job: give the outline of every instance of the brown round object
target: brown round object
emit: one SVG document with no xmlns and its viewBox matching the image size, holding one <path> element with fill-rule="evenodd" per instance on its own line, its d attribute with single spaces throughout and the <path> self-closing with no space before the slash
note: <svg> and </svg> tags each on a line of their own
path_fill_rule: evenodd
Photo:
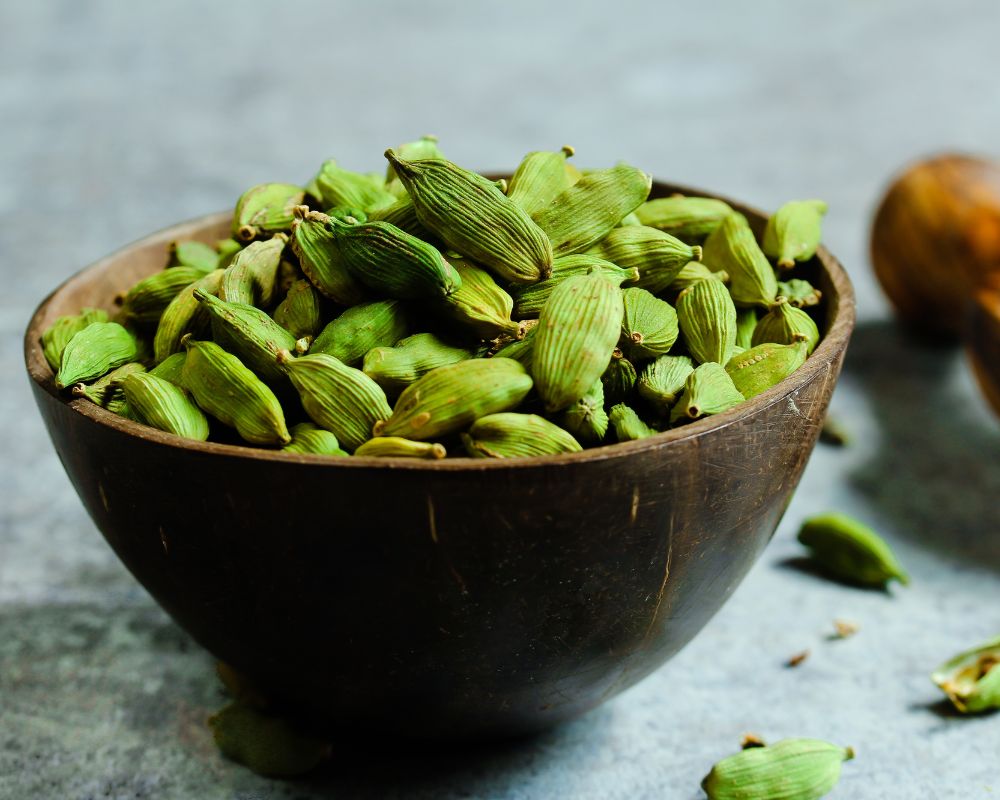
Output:
<svg viewBox="0 0 1000 800">
<path fill-rule="evenodd" d="M 914 164 L 893 181 L 877 209 L 871 232 L 871 257 L 876 275 L 901 317 L 919 330 L 934 334 L 960 334 L 967 300 L 988 273 L 1000 271 L 1000 165 L 984 159 L 947 153 Z"/>
<path fill-rule="evenodd" d="M 969 325 L 966 341 L 966 350 L 974 373 L 984 395 L 997 414 L 1000 415 L 1000 288 L 985 288 L 977 291 L 970 306 Z"/>
</svg>

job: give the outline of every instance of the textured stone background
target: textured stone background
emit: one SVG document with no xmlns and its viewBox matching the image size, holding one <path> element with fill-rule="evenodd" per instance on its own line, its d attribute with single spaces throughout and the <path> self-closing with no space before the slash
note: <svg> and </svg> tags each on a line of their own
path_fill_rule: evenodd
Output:
<svg viewBox="0 0 1000 800">
<path fill-rule="evenodd" d="M 750 729 L 768 737 L 817 736 L 857 747 L 834 798 L 991 798 L 1000 788 L 1000 718 L 958 719 L 942 705 L 926 674 L 944 656 L 997 632 L 1000 559 L 1000 429 L 976 393 L 959 351 L 916 348 L 897 332 L 871 276 L 866 254 L 867 224 L 882 183 L 904 160 L 943 147 L 997 154 L 1000 5 L 989 2 L 720 2 L 711 4 L 374 2 L 216 3 L 0 2 L 0 306 L 0 629 L 0 798 L 11 798 L 437 798 L 697 798 L 699 778 Z M 106 547 L 67 482 L 34 410 L 21 363 L 20 336 L 33 306 L 69 273 L 126 242 L 173 222 L 231 205 L 242 188 L 262 180 L 306 180 L 323 156 L 335 155 L 351 168 L 376 168 L 383 148 L 426 132 L 438 133 L 449 156 L 472 167 L 509 169 L 526 150 L 574 143 L 584 165 L 627 159 L 663 178 L 704 186 L 771 208 L 791 197 L 821 196 L 830 202 L 826 241 L 848 267 L 858 287 L 860 322 L 833 409 L 857 437 L 849 450 L 818 449 L 776 539 L 726 608 L 682 654 L 635 689 L 578 722 L 533 742 L 487 751 L 352 755 L 313 783 L 285 784 L 261 780 L 218 758 L 202 720 L 221 701 L 208 658 L 158 610 Z M 829 508 L 848 510 L 880 527 L 913 575 L 913 587 L 889 595 L 841 588 L 788 566 L 800 552 L 793 535 L 803 516 Z M 835 616 L 858 621 L 863 630 L 847 642 L 825 641 Z M 809 647 L 813 656 L 796 671 L 782 667 L 787 656 Z"/>
</svg>

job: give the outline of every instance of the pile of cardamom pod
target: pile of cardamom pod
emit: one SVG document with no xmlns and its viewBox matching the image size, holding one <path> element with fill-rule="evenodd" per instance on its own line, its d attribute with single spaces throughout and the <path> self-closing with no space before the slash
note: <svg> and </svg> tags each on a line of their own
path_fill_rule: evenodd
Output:
<svg viewBox="0 0 1000 800">
<path fill-rule="evenodd" d="M 652 178 L 630 165 L 579 171 L 568 160 L 574 150 L 528 153 L 508 182 L 490 180 L 446 160 L 432 136 L 386 151 L 387 173 L 353 173 L 329 159 L 305 187 L 273 183 L 254 186 L 239 197 L 231 237 L 216 243 L 174 242 L 165 268 L 119 296 L 114 316 L 93 308 L 59 320 L 42 336 L 45 355 L 56 374 L 56 386 L 146 425 L 196 440 L 240 441 L 297 453 L 440 458 L 449 453 L 479 457 L 535 456 L 637 439 L 739 404 L 784 379 L 801 365 L 820 339 L 808 309 L 820 302 L 820 291 L 787 272 L 815 255 L 826 205 L 819 200 L 789 202 L 770 218 L 760 246 L 745 218 L 719 199 L 679 196 L 648 200 Z"/>
</svg>

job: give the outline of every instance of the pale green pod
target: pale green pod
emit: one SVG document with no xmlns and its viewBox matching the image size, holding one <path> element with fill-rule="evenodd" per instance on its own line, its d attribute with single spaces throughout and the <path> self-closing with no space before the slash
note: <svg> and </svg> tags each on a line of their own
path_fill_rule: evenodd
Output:
<svg viewBox="0 0 1000 800">
<path fill-rule="evenodd" d="M 272 315 L 275 322 L 294 336 L 296 340 L 304 338 L 312 339 L 323 329 L 322 302 L 321 296 L 309 280 L 300 279 L 292 283 L 285 296 Z"/>
<path fill-rule="evenodd" d="M 234 258 L 244 248 L 244 243 L 232 238 L 218 240 L 215 245 L 215 249 L 218 254 L 218 259 L 217 268 L 225 268 L 229 266 Z"/>
<path fill-rule="evenodd" d="M 328 324 L 312 343 L 309 350 L 310 355 L 322 353 L 333 356 L 348 366 L 360 364 L 368 351 L 376 347 L 392 347 L 409 334 L 410 322 L 404 306 L 399 300 L 381 300 L 362 304 L 349 308 Z"/>
<path fill-rule="evenodd" d="M 112 322 L 95 322 L 76 333 L 63 349 L 60 367 L 55 380 L 56 388 L 64 389 L 79 383 L 87 383 L 102 377 L 108 372 L 129 362 L 139 360 L 139 351 L 135 337 L 120 324 Z"/>
<path fill-rule="evenodd" d="M 675 196 L 650 200 L 642 204 L 635 212 L 640 222 L 644 225 L 658 229 L 689 243 L 697 243 L 702 241 L 717 228 L 724 219 L 733 213 L 733 209 L 723 201 L 711 198 Z"/>
<path fill-rule="evenodd" d="M 532 388 L 532 380 L 521 364 L 510 359 L 495 357 L 491 359 L 470 359 L 432 370 L 406 388 L 400 396 L 391 415 L 375 426 L 375 436 L 399 436 L 419 440 L 435 439 L 465 429 L 478 418 L 516 408 Z"/>
<path fill-rule="evenodd" d="M 205 272 L 197 267 L 177 266 L 157 273 L 136 283 L 123 296 L 119 318 L 132 325 L 144 328 L 156 328 L 162 315 L 176 297 L 187 287 L 205 277 Z"/>
<path fill-rule="evenodd" d="M 440 443 L 423 442 L 392 436 L 382 436 L 371 439 L 358 447 L 354 454 L 355 456 L 370 457 L 396 457 L 426 459 L 435 460 L 445 458 L 447 454 L 446 448 Z"/>
<path fill-rule="evenodd" d="M 961 653 L 939 666 L 932 674 L 931 679 L 946 695 L 960 713 L 978 713 L 1000 709 L 1000 669 L 995 668 L 1000 664 L 1000 636 Z"/>
<path fill-rule="evenodd" d="M 348 268 L 334 244 L 334 236 L 328 225 L 330 217 L 302 206 L 295 210 L 296 219 L 292 229 L 291 246 L 298 258 L 301 269 L 306 276 L 321 293 L 340 305 L 351 306 L 364 302 L 368 294 L 363 284 L 355 278 Z"/>
<path fill-rule="evenodd" d="M 150 373 L 136 372 L 125 377 L 120 383 L 127 403 L 136 420 L 144 424 L 181 437 L 206 442 L 210 433 L 208 420 L 203 412 L 193 401 L 187 391 L 173 383 Z"/>
<path fill-rule="evenodd" d="M 823 741 L 810 739 L 787 739 L 768 746 L 748 748 L 715 764 L 701 785 L 710 800 L 818 800 L 829 793 L 839 781 L 842 763 L 855 757 L 853 749 L 840 747 Z"/>
<path fill-rule="evenodd" d="M 180 352 L 174 353 L 149 370 L 150 373 L 170 382 L 183 387 L 183 368 L 187 354 L 183 348 Z"/>
<path fill-rule="evenodd" d="M 266 240 L 253 242 L 239 252 L 224 272 L 218 295 L 221 300 L 264 308 L 270 307 L 275 301 L 279 287 L 279 277 L 284 249 L 288 242 L 288 235 L 279 233 Z"/>
<path fill-rule="evenodd" d="M 212 272 L 219 267 L 220 254 L 210 245 L 197 241 L 173 241 L 168 246 L 168 267 L 179 266 L 195 267 L 206 273 Z"/>
<path fill-rule="evenodd" d="M 637 226 L 642 224 L 635 212 L 631 212 L 620 221 L 616 227 Z"/>
<path fill-rule="evenodd" d="M 744 351 L 753 346 L 753 342 L 754 330 L 758 321 L 758 313 L 756 307 L 751 306 L 737 309 L 736 318 L 736 345 Z"/>
<path fill-rule="evenodd" d="M 826 573 L 839 580 L 857 585 L 883 588 L 894 579 L 906 586 L 909 582 L 908 576 L 885 541 L 873 530 L 859 521 L 844 514 L 829 513 L 809 518 L 802 526 L 798 535 L 799 542 L 809 548 L 812 560 Z"/>
<path fill-rule="evenodd" d="M 550 412 L 564 409 L 582 397 L 607 368 L 618 340 L 623 312 L 622 292 L 616 283 L 598 270 L 585 275 L 571 276 L 555 288 L 540 315 L 532 363 L 532 374 L 539 394 Z"/>
<path fill-rule="evenodd" d="M 287 372 L 300 397 L 304 410 L 317 425 L 335 434 L 344 448 L 352 452 L 371 437 L 372 428 L 377 421 L 387 418 L 391 411 L 383 390 L 362 371 L 346 365 L 335 357 L 323 353 L 295 358 L 286 350 L 278 354 L 278 361 Z"/>
<path fill-rule="evenodd" d="M 548 277 L 552 264 L 552 248 L 546 235 L 519 206 L 507 198 L 494 182 L 443 159 L 404 160 L 388 149 L 386 156 L 411 197 L 421 224 L 453 249 L 511 282 L 530 283 Z"/>
<path fill-rule="evenodd" d="M 781 344 L 791 344 L 798 341 L 804 341 L 807 346 L 807 354 L 811 353 L 817 345 L 820 337 L 817 325 L 806 312 L 791 306 L 784 297 L 778 297 L 768 312 L 758 321 L 754 329 L 751 345 L 755 345 L 770 342 Z"/>
<path fill-rule="evenodd" d="M 369 216 L 361 209 L 353 207 L 336 206 L 326 209 L 325 214 L 333 220 L 354 224 L 369 222 Z"/>
<path fill-rule="evenodd" d="M 670 419 L 672 423 L 682 420 L 693 420 L 705 416 L 721 413 L 743 402 L 745 398 L 723 366 L 715 362 L 705 362 L 689 373 L 685 381 L 684 389 L 671 411 Z"/>
<path fill-rule="evenodd" d="M 174 298 L 161 315 L 153 341 L 154 361 L 159 363 L 182 349 L 180 344 L 183 336 L 189 333 L 198 334 L 208 322 L 208 314 L 194 295 L 199 290 L 215 295 L 220 291 L 224 270 L 217 269 L 186 287 Z"/>
<path fill-rule="evenodd" d="M 727 272 L 721 271 L 715 272 L 703 263 L 692 261 L 682 267 L 668 286 L 666 291 L 678 293 L 698 282 L 707 279 L 716 279 L 725 284 L 730 280 Z"/>
<path fill-rule="evenodd" d="M 109 322 L 108 314 L 101 309 L 86 308 L 78 315 L 60 317 L 42 334 L 41 341 L 44 355 L 53 372 L 57 372 L 60 368 L 63 352 L 66 346 L 75 335 L 88 326 L 97 322 Z"/>
<path fill-rule="evenodd" d="M 789 269 L 795 266 L 796 262 L 806 261 L 814 257 L 822 236 L 822 220 L 827 211 L 827 204 L 821 200 L 804 200 L 787 202 L 769 217 L 762 240 L 762 248 L 766 255 L 776 259 L 779 269 Z"/>
<path fill-rule="evenodd" d="M 433 235 L 420 223 L 416 210 L 411 198 L 404 192 L 393 205 L 378 209 L 368 216 L 369 221 L 382 221 L 390 223 L 402 230 L 425 241 L 430 241 L 434 239 Z"/>
<path fill-rule="evenodd" d="M 702 257 L 702 247 L 689 245 L 669 234 L 648 226 L 632 225 L 615 228 L 588 251 L 624 268 L 636 268 L 640 276 L 634 281 L 634 285 L 657 294 L 667 289 L 687 263 L 700 261 Z"/>
<path fill-rule="evenodd" d="M 620 285 L 624 282 L 638 280 L 639 272 L 634 268 L 625 269 L 598 256 L 591 254 L 575 254 L 554 259 L 551 276 L 546 280 L 514 289 L 514 307 L 512 316 L 520 320 L 537 318 L 556 287 L 568 278 L 577 275 L 585 275 L 595 270 L 600 272 Z"/>
<path fill-rule="evenodd" d="M 581 446 L 572 435 L 558 426 L 537 415 L 507 412 L 488 415 L 478 419 L 462 437 L 467 453 L 474 458 L 505 458 L 539 456 L 582 451 Z"/>
<path fill-rule="evenodd" d="M 291 226 L 293 218 L 293 209 L 302 203 L 305 194 L 302 188 L 290 184 L 274 183 L 264 183 L 250 188 L 240 196 L 235 209 L 232 227 L 233 237 L 246 243 L 264 234 L 288 230 Z"/>
<path fill-rule="evenodd" d="M 713 279 L 707 279 L 696 282 L 681 292 L 676 303 L 679 326 L 689 351 L 698 363 L 713 362 L 724 364 L 731 358 L 736 340 L 736 309 L 729 292 L 723 282 Z"/>
<path fill-rule="evenodd" d="M 726 362 L 725 369 L 731 376 L 736 386 L 747 400 L 774 386 L 789 376 L 803 364 L 808 354 L 806 342 L 799 341 L 787 345 L 771 343 L 759 344 L 742 353 L 733 356 Z"/>
<path fill-rule="evenodd" d="M 695 369 L 690 357 L 677 355 L 664 355 L 648 363 L 643 369 L 637 380 L 638 394 L 661 416 L 665 416 L 683 392 L 688 377 Z"/>
<path fill-rule="evenodd" d="M 571 179 L 565 168 L 567 159 L 574 154 L 574 148 L 566 144 L 561 150 L 554 152 L 544 151 L 530 152 L 522 160 L 509 182 L 507 193 L 507 197 L 530 215 L 539 211 L 553 201 L 555 197 L 572 184 Z"/>
<path fill-rule="evenodd" d="M 657 431 L 642 421 L 634 409 L 623 403 L 619 403 L 611 408 L 609 412 L 609 423 L 614 430 L 618 442 L 634 441 L 655 435 Z"/>
<path fill-rule="evenodd" d="M 457 290 L 439 301 L 437 305 L 443 313 L 470 329 L 482 338 L 493 338 L 501 336 L 520 336 L 521 326 L 512 319 L 513 300 L 510 294 L 500 287 L 490 274 L 466 259 L 448 254 L 448 259 L 461 278 L 461 284 Z"/>
<path fill-rule="evenodd" d="M 363 371 L 388 393 L 395 394 L 433 369 L 474 357 L 471 350 L 451 345 L 431 333 L 420 333 L 401 339 L 395 347 L 375 347 L 368 351 L 363 360 Z"/>
<path fill-rule="evenodd" d="M 118 413 L 126 401 L 120 386 L 120 382 L 129 375 L 136 372 L 145 372 L 145 366 L 139 362 L 130 362 L 112 370 L 102 377 L 88 385 L 83 383 L 75 384 L 72 389 L 73 396 L 84 398 L 108 410 Z"/>
<path fill-rule="evenodd" d="M 653 358 L 667 353 L 673 345 L 679 334 L 677 314 L 670 304 L 642 288 L 633 287 L 622 290 L 624 312 L 621 327 L 621 346 L 630 359 L 635 360 Z"/>
<path fill-rule="evenodd" d="M 599 444 L 604 438 L 607 432 L 609 424 L 608 416 L 605 410 L 604 391 L 602 380 L 597 380 L 581 398 L 570 405 L 563 413 L 561 419 L 562 426 L 574 436 L 580 442 L 591 444 Z"/>
<path fill-rule="evenodd" d="M 445 159 L 444 154 L 438 145 L 438 136 L 427 134 L 417 140 L 399 145 L 394 149 L 400 158 L 408 161 L 424 159 Z M 405 196 L 406 190 L 402 183 L 397 177 L 392 163 L 387 166 L 385 177 L 385 182 L 387 190 L 397 197 Z"/>
<path fill-rule="evenodd" d="M 322 207 L 357 207 L 369 212 L 391 205 L 396 201 L 395 196 L 387 190 L 381 176 L 369 175 L 350 171 L 338 166 L 334 159 L 329 159 L 322 164 L 318 173 L 307 186 L 309 194 L 320 200 Z"/>
<path fill-rule="evenodd" d="M 282 448 L 283 452 L 299 454 L 308 454 L 344 457 L 349 455 L 346 451 L 340 448 L 338 439 L 334 433 L 320 428 L 312 423 L 306 422 L 297 424 L 290 429 L 291 442 Z"/>
<path fill-rule="evenodd" d="M 777 286 L 777 296 L 786 298 L 791 306 L 798 308 L 803 308 L 818 305 L 822 296 L 822 292 L 811 285 L 808 281 L 801 279 L 791 279 L 787 281 L 778 281 Z"/>
<path fill-rule="evenodd" d="M 651 188 L 651 176 L 622 162 L 613 168 L 586 173 L 579 181 L 558 194 L 550 203 L 532 215 L 532 219 L 547 234 L 555 257 L 582 252 L 604 238 L 627 215 L 644 202 Z"/>
<path fill-rule="evenodd" d="M 630 402 L 637 382 L 637 371 L 633 363 L 624 354 L 620 348 L 615 348 L 609 363 L 601 378 L 606 405 L 613 405 Z"/>
<path fill-rule="evenodd" d="M 713 270 L 724 270 L 729 276 L 730 293 L 734 302 L 739 305 L 756 305 L 769 306 L 775 299 L 777 292 L 777 280 L 772 267 L 758 244 L 746 219 L 742 214 L 734 213 L 724 219 L 715 231 L 706 239 L 703 250 L 703 262 Z"/>
<path fill-rule="evenodd" d="M 283 445 L 291 442 L 280 403 L 272 391 L 235 356 L 227 352 L 213 342 L 195 340 L 189 336 L 182 341 L 188 352 L 183 366 L 181 380 L 183 387 L 190 391 L 200 408 L 226 425 L 234 428 L 248 443 L 264 445 Z"/>
</svg>

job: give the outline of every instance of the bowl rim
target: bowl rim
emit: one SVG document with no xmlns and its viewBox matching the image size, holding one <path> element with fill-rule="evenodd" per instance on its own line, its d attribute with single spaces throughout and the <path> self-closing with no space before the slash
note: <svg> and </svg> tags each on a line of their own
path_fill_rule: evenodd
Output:
<svg viewBox="0 0 1000 800">
<path fill-rule="evenodd" d="M 25 364 L 30 377 L 39 388 L 92 422 L 124 434 L 165 446 L 212 456 L 246 458 L 259 461 L 315 465 L 337 469 L 380 468 L 384 470 L 401 469 L 431 472 L 512 470 L 545 466 L 566 466 L 634 455 L 698 438 L 742 422 L 785 399 L 806 385 L 846 349 L 856 318 L 854 290 L 846 271 L 836 257 L 822 244 L 815 254 L 835 291 L 833 318 L 815 350 L 794 373 L 766 391 L 728 410 L 640 440 L 602 445 L 577 452 L 506 459 L 481 459 L 463 456 L 434 460 L 392 457 L 388 458 L 356 456 L 344 457 L 291 453 L 253 446 L 204 442 L 183 438 L 119 416 L 83 398 L 68 399 L 55 389 L 53 372 L 44 357 L 41 344 L 42 322 L 49 306 L 57 296 L 108 264 L 125 256 L 132 250 L 159 240 L 165 241 L 191 234 L 192 230 L 225 222 L 232 214 L 231 209 L 193 218 L 167 227 L 142 237 L 85 266 L 62 282 L 36 308 L 25 331 L 24 346 Z M 653 179 L 653 188 L 686 195 L 719 199 L 745 215 L 766 220 L 768 215 L 756 208 L 720 195 Z"/>
</svg>

